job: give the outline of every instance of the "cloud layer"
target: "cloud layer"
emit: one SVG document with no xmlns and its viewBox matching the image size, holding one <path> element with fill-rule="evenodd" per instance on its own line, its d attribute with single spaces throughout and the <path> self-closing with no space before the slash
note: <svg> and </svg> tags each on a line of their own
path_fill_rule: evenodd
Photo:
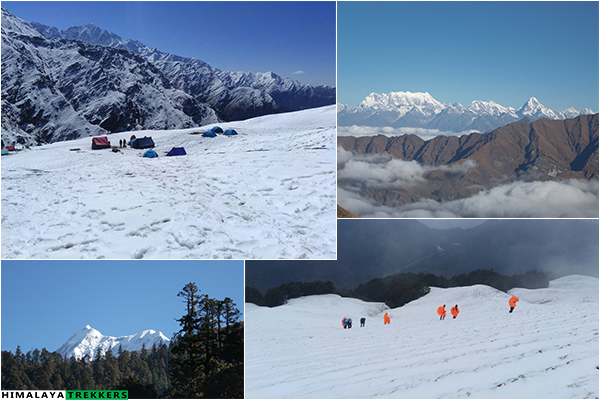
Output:
<svg viewBox="0 0 600 400">
<path fill-rule="evenodd" d="M 572 179 L 567 181 L 525 182 L 519 181 L 482 191 L 468 198 L 442 203 L 428 199 L 423 199 L 414 203 L 395 208 L 377 205 L 374 201 L 363 198 L 352 189 L 338 188 L 338 204 L 364 218 L 458 218 L 462 217 L 485 218 L 598 218 L 599 214 L 598 205 L 599 200 L 598 191 L 598 180 L 576 180 Z"/>
<path fill-rule="evenodd" d="M 370 155 L 353 157 L 351 153 L 338 146 L 338 165 L 344 167 L 338 171 L 338 179 L 349 179 L 355 182 L 359 182 L 363 185 L 368 187 L 385 188 L 394 188 L 426 182 L 424 174 L 438 170 L 451 173 L 457 173 L 464 174 L 470 169 L 475 167 L 476 163 L 470 159 L 460 165 L 442 166 L 437 167 L 422 165 L 416 161 L 406 161 L 392 158 L 381 155 Z"/>
</svg>

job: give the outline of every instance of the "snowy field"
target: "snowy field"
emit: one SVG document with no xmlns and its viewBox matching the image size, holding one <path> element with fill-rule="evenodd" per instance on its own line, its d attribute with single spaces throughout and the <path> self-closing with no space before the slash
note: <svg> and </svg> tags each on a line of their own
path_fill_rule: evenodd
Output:
<svg viewBox="0 0 600 400">
<path fill-rule="evenodd" d="M 513 313 L 509 315 L 509 295 L 484 285 L 445 289 L 433 288 L 429 294 L 400 308 L 390 310 L 382 303 L 368 303 L 335 295 L 313 296 L 291 300 L 288 304 L 271 309 L 246 303 L 246 398 L 589 398 L 599 398 L 598 278 L 569 276 L 551 282 L 551 288 L 535 290 L 515 289 L 508 292 L 521 298 Z M 445 303 L 448 317 L 440 322 L 435 309 Z M 343 329 L 340 322 L 345 315 L 353 319 L 353 329 Z M 461 311 L 457 319 L 452 319 L 450 308 L 457 303 Z M 383 314 L 387 310 L 391 318 L 391 325 L 383 326 Z M 361 329 L 359 321 L 362 316 L 367 318 L 365 327 Z"/>
<path fill-rule="evenodd" d="M 2 157 L 2 258 L 123 259 L 159 258 L 232 259 L 331 259 L 336 257 L 336 122 L 335 106 L 219 124 L 223 129 L 235 128 L 239 136 L 206 138 L 189 133 L 213 127 L 172 131 L 143 131 L 108 135 L 112 146 L 134 134 L 138 137 L 152 136 L 159 159 L 141 158 L 144 150 L 124 149 L 122 153 L 114 153 L 109 150 L 91 150 L 91 138 L 41 146 Z M 188 156 L 163 157 L 173 147 L 185 147 Z"/>
</svg>

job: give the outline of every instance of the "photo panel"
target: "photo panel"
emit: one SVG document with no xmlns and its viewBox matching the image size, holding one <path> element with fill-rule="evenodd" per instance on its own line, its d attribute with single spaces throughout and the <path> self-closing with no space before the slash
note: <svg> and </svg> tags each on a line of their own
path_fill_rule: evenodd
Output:
<svg viewBox="0 0 600 400">
<path fill-rule="evenodd" d="M 244 267 L 242 261 L 2 261 L 2 390 L 39 390 L 54 391 L 54 398 L 66 398 L 64 391 L 100 391 L 112 393 L 113 398 L 244 398 Z"/>
<path fill-rule="evenodd" d="M 599 26 L 597 2 L 402 2 L 338 1 L 338 193 L 339 217 L 388 218 L 599 218 L 598 182 Z M 577 62 L 571 62 L 573 53 L 582 56 Z"/>
<path fill-rule="evenodd" d="M 2 259 L 336 259 L 336 6 L 335 2 L 221 2 L 199 1 L 81 2 L 2 2 Z"/>
<path fill-rule="evenodd" d="M 338 261 L 246 261 L 246 343 L 246 398 L 346 398 L 582 398 L 598 396 L 599 220 L 556 219 L 550 220 L 400 220 L 351 219 L 338 221 Z"/>
</svg>

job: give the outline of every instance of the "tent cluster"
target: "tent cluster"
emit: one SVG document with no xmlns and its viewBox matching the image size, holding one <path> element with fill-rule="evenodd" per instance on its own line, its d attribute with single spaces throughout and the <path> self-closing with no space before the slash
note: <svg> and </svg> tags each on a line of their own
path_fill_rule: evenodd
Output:
<svg viewBox="0 0 600 400">
<path fill-rule="evenodd" d="M 218 126 L 214 126 L 211 130 L 206 131 L 201 135 L 204 137 L 216 137 L 218 133 L 219 134 L 222 134 L 228 136 L 238 135 L 237 131 L 233 129 L 229 129 L 224 131 L 223 130 L 222 128 Z"/>
<path fill-rule="evenodd" d="M 158 153 L 153 148 L 155 147 L 155 143 L 151 137 L 145 136 L 142 138 L 138 138 L 134 135 L 131 135 L 128 145 L 135 149 L 147 149 L 142 156 L 144 158 L 158 158 Z M 94 137 L 92 140 L 92 150 L 107 148 L 111 148 L 110 142 L 108 141 L 108 137 Z M 173 147 L 165 156 L 179 156 L 187 154 L 183 147 Z"/>
<path fill-rule="evenodd" d="M 20 150 L 18 149 L 16 149 L 14 145 L 8 145 L 10 146 L 2 147 L 1 151 L 1 155 L 9 155 L 10 152 L 15 152 Z"/>
</svg>

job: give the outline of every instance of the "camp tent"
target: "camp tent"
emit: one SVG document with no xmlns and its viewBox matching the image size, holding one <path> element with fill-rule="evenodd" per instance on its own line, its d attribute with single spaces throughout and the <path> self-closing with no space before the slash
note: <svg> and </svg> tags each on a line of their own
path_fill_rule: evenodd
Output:
<svg viewBox="0 0 600 400">
<path fill-rule="evenodd" d="M 157 158 L 158 156 L 158 155 L 154 150 L 150 149 L 149 149 L 144 152 L 143 157 L 148 158 Z"/>
<path fill-rule="evenodd" d="M 91 147 L 93 150 L 98 149 L 111 148 L 110 143 L 107 137 L 93 137 L 92 140 L 92 147 Z"/>
<path fill-rule="evenodd" d="M 233 129 L 229 129 L 224 132 L 224 135 L 230 136 L 234 135 L 238 135 L 237 131 L 236 131 Z"/>
<path fill-rule="evenodd" d="M 142 149 L 153 148 L 155 145 L 151 137 L 145 137 L 141 138 L 138 138 L 134 140 L 131 144 L 133 148 L 138 149 Z"/>
<path fill-rule="evenodd" d="M 5 148 L 2 148 L 1 153 L 2 156 L 7 155 L 9 155 L 9 151 Z"/>
<path fill-rule="evenodd" d="M 15 147 L 11 145 L 12 146 L 6 146 L 6 150 L 11 151 L 15 151 Z"/>
<path fill-rule="evenodd" d="M 217 135 L 214 131 L 210 130 L 212 131 L 206 131 L 201 135 L 204 137 L 216 137 Z"/>
<path fill-rule="evenodd" d="M 222 134 L 223 133 L 223 129 L 218 126 L 215 126 L 210 130 L 216 133 Z"/>
<path fill-rule="evenodd" d="M 185 155 L 187 154 L 184 148 L 182 147 L 173 147 L 167 154 L 167 156 L 178 156 Z"/>
</svg>

